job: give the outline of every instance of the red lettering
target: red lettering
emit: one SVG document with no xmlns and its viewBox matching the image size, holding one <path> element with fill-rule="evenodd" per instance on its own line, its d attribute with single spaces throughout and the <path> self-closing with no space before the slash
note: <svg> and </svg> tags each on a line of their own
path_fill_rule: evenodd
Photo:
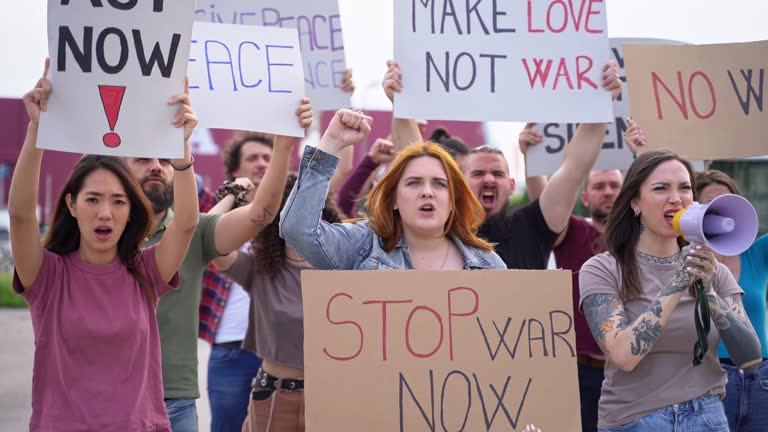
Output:
<svg viewBox="0 0 768 432">
<path fill-rule="evenodd" d="M 677 72 L 679 92 L 679 100 L 669 87 L 664 83 L 659 75 L 654 72 L 651 73 L 653 87 L 657 110 L 658 119 L 662 120 L 664 119 L 659 92 L 659 85 L 661 85 L 677 106 L 683 116 L 686 120 L 689 119 L 683 84 L 682 72 Z"/>
<path fill-rule="evenodd" d="M 528 63 L 528 59 L 522 59 L 522 60 L 528 76 L 532 90 L 534 87 L 535 83 L 537 80 L 541 83 L 541 87 L 544 88 L 546 84 L 550 70 L 552 65 L 552 59 L 547 60 L 546 67 L 543 71 L 542 66 L 544 59 L 532 59 L 535 67 L 535 70 L 532 76 Z"/>
<path fill-rule="evenodd" d="M 437 352 L 438 352 L 442 345 L 444 337 L 443 323 L 440 314 L 433 309 L 426 306 L 418 306 L 412 310 L 406 322 L 405 335 L 407 349 L 412 355 L 418 358 L 428 358 L 432 356 Z M 437 318 L 440 331 L 440 337 L 434 349 L 428 353 L 422 354 L 415 351 L 412 346 L 410 340 L 411 339 L 410 334 L 411 322 L 415 314 L 418 310 L 423 310 L 429 312 Z"/>
<path fill-rule="evenodd" d="M 574 15 L 575 10 L 573 0 L 568 0 L 570 15 L 572 22 L 573 20 L 574 29 L 578 32 L 580 29 L 586 0 L 581 0 L 581 4 L 579 10 L 578 16 Z"/>
<path fill-rule="evenodd" d="M 527 8 L 528 14 L 528 32 L 531 33 L 543 33 L 545 29 L 535 29 L 533 28 L 532 19 L 532 0 L 528 0 L 528 4 Z"/>
<path fill-rule="evenodd" d="M 330 312 L 331 305 L 337 297 L 345 297 L 352 300 L 352 296 L 345 293 L 339 293 L 335 295 L 328 301 L 326 309 L 326 318 L 332 325 L 352 325 L 358 329 L 360 342 L 358 350 L 352 356 L 336 356 L 329 353 L 326 347 L 322 348 L 325 355 L 334 360 L 341 361 L 349 361 L 354 359 L 359 356 L 363 349 L 364 343 L 364 334 L 361 326 L 356 321 L 335 321 L 331 319 Z"/>
<path fill-rule="evenodd" d="M 604 29 L 600 28 L 596 29 L 590 28 L 590 19 L 592 15 L 600 15 L 601 12 L 598 10 L 593 10 L 594 3 L 603 3 L 603 0 L 589 0 L 589 6 L 586 19 L 585 29 L 588 33 L 599 34 L 603 33 Z"/>
<path fill-rule="evenodd" d="M 557 90 L 557 85 L 558 87 L 560 76 L 564 76 L 567 82 L 568 87 L 572 90 L 574 89 L 567 67 L 566 63 L 564 58 L 561 58 L 559 63 L 557 72 L 554 81 L 553 86 L 553 90 Z"/>
<path fill-rule="evenodd" d="M 705 73 L 701 71 L 694 72 L 689 79 L 688 90 L 691 108 L 696 116 L 701 119 L 707 119 L 713 116 L 716 111 L 717 102 L 713 84 Z M 695 102 L 693 89 L 693 85 L 695 77 L 700 77 L 706 81 L 711 99 L 712 106 L 710 111 L 706 115 L 702 115 L 698 110 Z"/>
<path fill-rule="evenodd" d="M 385 362 L 387 359 L 387 327 L 387 306 L 390 304 L 403 304 L 412 303 L 412 300 L 372 300 L 363 302 L 363 305 L 376 304 L 381 304 L 382 316 L 382 358 Z"/>
<path fill-rule="evenodd" d="M 588 56 L 577 56 L 576 60 L 577 80 L 577 85 L 578 89 L 582 89 L 582 83 L 585 83 L 596 90 L 599 87 L 585 75 L 591 71 L 593 64 L 593 60 Z M 586 69 L 582 69 L 581 60 L 587 60 Z"/>
<path fill-rule="evenodd" d="M 549 6 L 547 10 L 547 27 L 550 32 L 556 33 L 560 33 L 564 31 L 568 24 L 568 13 L 566 4 L 561 0 L 557 0 L 552 2 Z M 563 10 L 563 16 L 562 23 L 561 27 L 557 28 L 552 28 L 552 20 L 551 16 L 553 8 L 557 4 L 561 5 Z"/>
<path fill-rule="evenodd" d="M 451 361 L 454 359 L 453 348 L 453 317 L 466 317 L 474 315 L 479 310 L 479 294 L 474 289 L 466 287 L 456 287 L 448 291 L 448 326 L 449 348 L 449 357 Z M 474 305 L 469 312 L 454 312 L 453 292 L 468 291 L 474 296 Z"/>
</svg>

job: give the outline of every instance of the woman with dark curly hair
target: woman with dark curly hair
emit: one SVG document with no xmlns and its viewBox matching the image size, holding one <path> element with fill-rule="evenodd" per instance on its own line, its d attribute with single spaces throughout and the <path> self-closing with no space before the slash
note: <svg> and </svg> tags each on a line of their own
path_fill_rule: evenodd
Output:
<svg viewBox="0 0 768 432">
<path fill-rule="evenodd" d="M 248 252 L 238 251 L 213 261 L 217 268 L 243 287 L 251 298 L 248 328 L 242 347 L 263 359 L 261 368 L 254 379 L 252 396 L 243 430 L 248 431 L 295 431 L 304 429 L 304 418 L 303 369 L 304 365 L 303 344 L 303 311 L 301 289 L 301 270 L 312 267 L 279 237 L 279 216 L 273 222 L 265 227 L 251 242 Z M 335 205 L 335 200 L 329 194 L 322 212 L 323 220 L 332 223 L 341 221 L 342 217 Z M 283 193 L 281 210 L 296 182 L 296 175 L 290 174 Z"/>
</svg>

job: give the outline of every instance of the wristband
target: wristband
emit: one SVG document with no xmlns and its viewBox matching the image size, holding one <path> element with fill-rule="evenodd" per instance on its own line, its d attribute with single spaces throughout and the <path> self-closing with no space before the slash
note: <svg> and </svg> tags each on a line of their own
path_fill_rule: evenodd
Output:
<svg viewBox="0 0 768 432">
<path fill-rule="evenodd" d="M 194 158 L 191 154 L 190 156 L 191 160 L 190 161 L 186 163 L 181 165 L 177 165 L 171 161 L 171 165 L 175 171 L 183 171 L 188 169 L 193 166 L 194 162 Z"/>
</svg>

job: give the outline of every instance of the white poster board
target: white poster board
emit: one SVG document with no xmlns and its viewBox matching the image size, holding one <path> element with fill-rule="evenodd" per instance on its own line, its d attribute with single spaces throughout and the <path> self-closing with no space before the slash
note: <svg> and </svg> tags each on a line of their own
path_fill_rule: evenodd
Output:
<svg viewBox="0 0 768 432">
<path fill-rule="evenodd" d="M 201 22 L 280 27 L 296 29 L 302 53 L 306 94 L 311 99 L 313 107 L 316 111 L 333 110 L 350 107 L 350 95 L 341 91 L 341 81 L 346 69 L 340 14 L 337 0 L 198 0 L 194 19 Z"/>
<path fill-rule="evenodd" d="M 183 129 L 174 127 L 172 121 L 179 107 L 168 103 L 172 96 L 183 93 L 192 27 L 193 0 L 129 2 L 101 2 L 48 0 L 48 35 L 51 64 L 49 75 L 53 90 L 48 102 L 48 111 L 41 114 L 38 147 L 51 150 L 119 156 L 137 156 L 166 158 L 183 157 Z"/>
<path fill-rule="evenodd" d="M 189 60 L 190 93 L 202 127 L 255 131 L 289 136 L 304 137 L 304 131 L 299 124 L 295 114 L 304 95 L 304 81 L 301 54 L 297 33 L 290 29 L 195 22 Z"/>
<path fill-rule="evenodd" d="M 629 106 L 630 86 L 626 79 L 622 43 L 681 45 L 685 42 L 647 38 L 610 38 L 610 58 L 616 62 L 620 77 L 624 83 L 622 93 L 613 104 L 613 110 L 614 118 L 609 125 L 601 152 L 594 166 L 593 170 L 627 169 L 633 160 L 633 156 L 623 141 L 623 134 L 627 128 L 627 118 L 631 116 Z M 529 176 L 551 175 L 561 166 L 566 147 L 575 133 L 578 124 L 566 123 L 542 123 L 535 126 L 536 130 L 543 134 L 544 139 L 540 144 L 529 148 L 527 156 L 527 172 Z"/>
<path fill-rule="evenodd" d="M 489 121 L 520 121 L 607 122 L 613 119 L 610 94 L 602 88 L 602 69 L 609 59 L 605 3 L 601 0 L 557 1 L 510 1 L 394 0 L 395 56 L 403 74 L 403 90 L 395 98 L 395 116 L 402 118 L 420 118 L 444 120 Z"/>
</svg>

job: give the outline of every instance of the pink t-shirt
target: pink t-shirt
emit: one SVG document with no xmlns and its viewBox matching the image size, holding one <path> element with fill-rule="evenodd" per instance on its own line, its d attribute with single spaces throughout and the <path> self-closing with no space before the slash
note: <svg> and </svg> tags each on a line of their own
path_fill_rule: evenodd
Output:
<svg viewBox="0 0 768 432">
<path fill-rule="evenodd" d="M 12 287 L 29 303 L 35 339 L 35 351 L 33 373 L 31 432 L 97 431 L 102 432 L 171 431 L 163 397 L 160 344 L 156 315 L 156 304 L 149 306 L 138 283 L 119 260 L 107 265 L 93 265 L 82 261 L 77 252 L 61 256 L 44 249 L 42 265 L 34 283 L 25 290 L 15 273 Z M 148 279 L 159 296 L 179 285 L 178 273 L 169 284 L 162 280 L 155 260 L 155 246 L 139 253 L 139 269 Z"/>
</svg>

